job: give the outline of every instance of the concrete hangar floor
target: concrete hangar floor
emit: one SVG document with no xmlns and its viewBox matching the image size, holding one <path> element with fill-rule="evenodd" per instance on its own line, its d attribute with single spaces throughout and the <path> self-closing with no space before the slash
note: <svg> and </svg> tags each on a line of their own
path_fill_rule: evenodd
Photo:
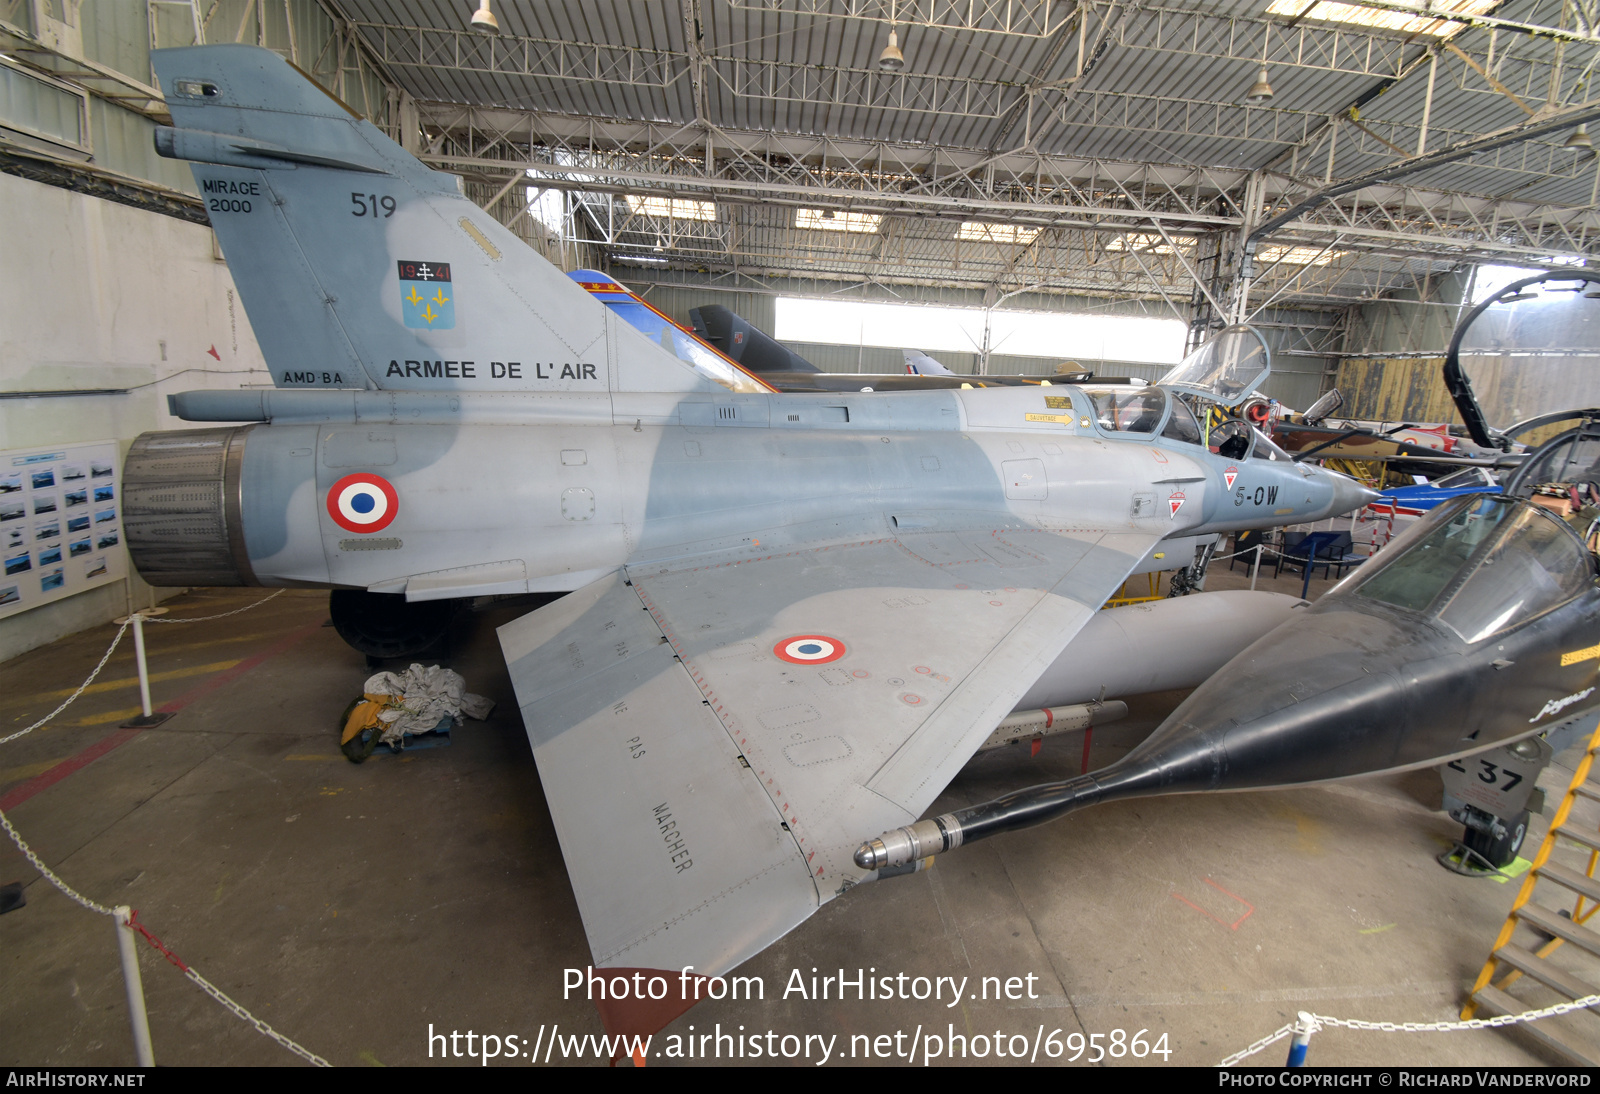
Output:
<svg viewBox="0 0 1600 1094">
<path fill-rule="evenodd" d="M 130 640 L 124 641 L 97 684 L 53 724 L 6 746 L 0 757 L 0 804 L 43 859 L 83 893 L 107 905 L 127 903 L 172 951 L 275 1028 L 337 1065 L 468 1064 L 464 1035 L 448 1046 L 428 1033 L 516 1036 L 521 1050 L 570 1064 L 606 1064 L 591 1046 L 561 1061 L 570 1036 L 604 1033 L 595 1008 L 577 992 L 564 999 L 565 970 L 586 965 L 589 950 L 493 629 L 526 609 L 506 601 L 459 621 L 449 663 L 498 705 L 490 720 L 456 729 L 451 745 L 351 764 L 339 754 L 334 723 L 369 671 L 326 623 L 326 593 L 292 590 L 248 612 L 213 622 L 148 629 L 155 704 L 181 708 L 168 723 L 134 734 L 116 727 L 138 707 Z M 930 871 L 864 886 L 837 900 L 737 971 L 762 980 L 764 1001 L 705 1001 L 672 1023 L 652 1044 L 649 1065 L 671 1065 L 671 1039 L 720 1032 L 744 1037 L 744 1058 L 703 1059 L 697 1039 L 693 1063 L 818 1063 L 831 1043 L 831 1063 L 902 1063 L 914 1031 L 968 1037 L 966 1062 L 1021 1064 L 1054 1030 L 1068 1057 L 1141 1036 L 1170 1055 L 1106 1057 L 1103 1064 L 1211 1064 L 1285 1024 L 1300 1010 L 1378 1021 L 1451 1020 L 1503 921 L 1518 887 L 1447 873 L 1433 859 L 1460 829 L 1439 811 L 1439 776 L 1426 771 L 1320 788 L 1122 801 L 948 854 Z M 134 1059 L 112 924 L 62 897 L 5 840 L 0 847 L 0 882 L 23 881 L 27 906 L 0 917 L 0 1062 L 31 1065 L 130 1065 Z M 220 1006 L 141 943 L 144 981 L 157 1064 L 296 1065 L 296 1057 Z M 1516 1031 L 1392 1034 L 1325 1030 L 1312 1039 L 1311 1064 L 1525 1065 L 1557 1062 Z M 106 625 L 0 664 L 0 733 L 29 725 L 69 695 L 99 660 L 115 628 Z M 936 813 L 1080 768 L 1082 735 L 1066 735 L 1031 758 L 1024 746 L 976 759 L 938 800 Z M 814 975 L 969 978 L 967 994 L 1017 978 L 1016 999 L 902 1001 L 810 998 Z M 1092 762 L 1100 767 L 1149 731 L 1182 696 L 1173 692 L 1134 701 L 1129 719 L 1095 731 Z M 196 590 L 168 603 L 174 616 L 214 614 L 259 600 L 264 590 Z M 1570 779 L 1577 749 L 1545 772 L 1553 804 Z M 1246 578 L 1216 567 L 1211 588 L 1242 587 Z M 1247 1062 L 1281 1067 L 1285 1042 Z M 780 1057 L 751 1059 L 751 1036 Z M 1298 594 L 1298 576 L 1262 584 Z M 1544 836 L 1546 819 L 1535 816 L 1528 846 Z"/>
</svg>

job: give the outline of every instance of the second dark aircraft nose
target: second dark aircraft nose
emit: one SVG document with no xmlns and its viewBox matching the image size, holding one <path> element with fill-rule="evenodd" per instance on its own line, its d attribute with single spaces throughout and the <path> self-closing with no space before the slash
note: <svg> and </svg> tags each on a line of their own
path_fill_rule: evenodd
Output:
<svg viewBox="0 0 1600 1094">
<path fill-rule="evenodd" d="M 1332 610 L 1301 613 L 1248 648 L 1191 694 L 1146 741 L 1098 776 L 1107 797 L 1156 793 L 1255 788 L 1336 778 L 1393 766 L 1404 719 L 1405 693 L 1391 668 L 1412 636 L 1400 621 L 1377 619 L 1365 613 Z"/>
</svg>

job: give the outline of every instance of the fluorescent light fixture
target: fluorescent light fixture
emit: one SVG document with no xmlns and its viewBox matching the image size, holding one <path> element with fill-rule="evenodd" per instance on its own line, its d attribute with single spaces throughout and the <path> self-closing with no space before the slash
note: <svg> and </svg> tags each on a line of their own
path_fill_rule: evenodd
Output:
<svg viewBox="0 0 1600 1094">
<path fill-rule="evenodd" d="M 878 233 L 882 218 L 879 214 L 872 214 L 801 208 L 796 211 L 796 227 L 866 234 Z"/>
<path fill-rule="evenodd" d="M 712 221 L 716 219 L 716 203 L 690 199 L 634 195 L 624 195 L 625 202 L 632 213 L 645 215 L 689 220 Z"/>
<path fill-rule="evenodd" d="M 962 222 L 956 237 L 962 240 L 1002 244 L 1029 244 L 1036 238 L 1041 229 L 1033 227 L 983 222 Z"/>
<path fill-rule="evenodd" d="M 1495 7 L 1497 0 L 1442 0 L 1426 7 L 1420 2 L 1415 3 L 1418 15 L 1328 0 L 1273 0 L 1266 9 L 1269 14 L 1327 22 L 1337 22 L 1410 35 L 1425 35 L 1442 38 L 1450 36 L 1463 29 L 1464 25 L 1439 16 L 1452 14 L 1475 15 L 1487 13 Z"/>
</svg>

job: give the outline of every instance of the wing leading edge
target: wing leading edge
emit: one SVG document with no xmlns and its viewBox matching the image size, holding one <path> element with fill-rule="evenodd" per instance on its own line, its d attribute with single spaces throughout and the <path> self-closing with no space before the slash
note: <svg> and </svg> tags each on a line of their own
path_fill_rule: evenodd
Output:
<svg viewBox="0 0 1600 1094">
<path fill-rule="evenodd" d="M 1103 531 L 1042 531 L 978 518 L 956 527 L 944 513 L 938 530 L 815 546 L 765 557 L 708 556 L 628 568 L 500 628 L 500 637 L 597 968 L 668 971 L 671 997 L 648 1007 L 600 1007 L 612 1032 L 653 1032 L 692 1004 L 678 996 L 684 966 L 709 977 L 726 973 L 792 929 L 824 903 L 868 878 L 850 857 L 863 838 L 917 819 L 1003 717 L 1153 545 L 1154 535 Z"/>
</svg>

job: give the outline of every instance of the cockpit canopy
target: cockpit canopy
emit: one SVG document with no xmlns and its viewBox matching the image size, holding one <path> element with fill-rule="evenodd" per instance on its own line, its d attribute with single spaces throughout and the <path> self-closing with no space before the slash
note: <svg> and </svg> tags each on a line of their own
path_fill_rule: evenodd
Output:
<svg viewBox="0 0 1600 1094">
<path fill-rule="evenodd" d="M 1161 423 L 1168 401 L 1167 394 L 1158 387 L 1148 386 L 1120 386 L 1080 386 L 1092 404 L 1098 426 L 1103 432 L 1154 433 Z"/>
<path fill-rule="evenodd" d="M 1227 407 L 1236 406 L 1255 391 L 1270 373 L 1270 354 L 1263 338 L 1254 328 L 1244 325 L 1234 325 L 1218 331 L 1158 381 L 1159 386 L 1188 392 Z"/>
<path fill-rule="evenodd" d="M 1182 443 L 1207 446 L 1230 459 L 1256 458 L 1289 462 L 1292 458 L 1260 431 L 1241 419 L 1227 418 L 1219 424 L 1203 426 L 1183 398 L 1168 393 L 1158 386 L 1078 385 L 1092 406 L 1097 426 L 1101 432 L 1131 435 L 1154 435 L 1159 428 L 1161 438 Z"/>
<path fill-rule="evenodd" d="M 1469 495 L 1443 503 L 1383 549 L 1342 585 L 1339 591 L 1415 611 L 1448 627 L 1469 645 L 1513 628 L 1579 595 L 1593 580 L 1594 564 L 1575 532 L 1547 510 L 1522 500 L 1497 496 Z"/>
<path fill-rule="evenodd" d="M 1491 444 L 1495 435 L 1518 433 L 1517 426 L 1553 413 L 1600 407 L 1600 273 L 1574 271 L 1538 275 L 1513 283 L 1474 308 L 1456 329 L 1445 365 L 1445 378 L 1468 429 L 1478 444 Z"/>
</svg>

